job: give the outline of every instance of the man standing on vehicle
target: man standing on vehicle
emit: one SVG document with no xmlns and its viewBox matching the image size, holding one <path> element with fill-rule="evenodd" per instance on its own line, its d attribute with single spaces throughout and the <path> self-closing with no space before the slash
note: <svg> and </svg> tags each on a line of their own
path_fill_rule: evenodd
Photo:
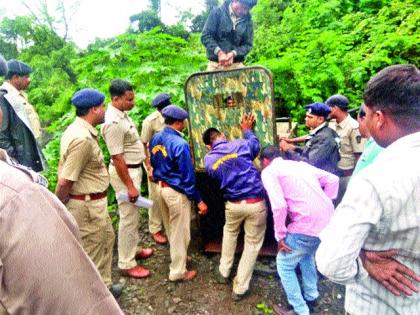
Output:
<svg viewBox="0 0 420 315">
<path fill-rule="evenodd" d="M 242 67 L 246 56 L 252 48 L 253 44 L 253 25 L 251 16 L 249 12 L 256 4 L 258 0 L 226 0 L 222 6 L 214 9 L 210 13 L 202 32 L 201 40 L 206 49 L 207 57 L 209 61 L 207 70 L 210 71 L 234 69 Z"/>
</svg>

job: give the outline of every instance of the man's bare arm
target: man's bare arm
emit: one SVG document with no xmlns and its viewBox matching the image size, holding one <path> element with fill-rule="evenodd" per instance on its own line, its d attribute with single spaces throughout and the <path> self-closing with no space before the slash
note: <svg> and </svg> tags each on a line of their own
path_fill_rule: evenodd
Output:
<svg viewBox="0 0 420 315">
<path fill-rule="evenodd" d="M 402 264 L 393 258 L 397 254 L 397 250 L 392 249 L 387 251 L 370 251 L 362 250 L 360 255 L 363 265 L 370 277 L 377 281 L 388 290 L 396 296 L 400 296 L 402 293 L 409 296 L 419 291 L 414 283 L 416 282 L 420 282 L 420 276 L 416 274 L 413 270 Z"/>
</svg>

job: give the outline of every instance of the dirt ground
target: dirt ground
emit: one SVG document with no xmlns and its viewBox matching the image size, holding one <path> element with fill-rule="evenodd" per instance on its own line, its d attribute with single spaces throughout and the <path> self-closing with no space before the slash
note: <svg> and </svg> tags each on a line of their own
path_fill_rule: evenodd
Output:
<svg viewBox="0 0 420 315">
<path fill-rule="evenodd" d="M 187 268 L 198 270 L 198 276 L 192 281 L 184 283 L 173 283 L 168 280 L 170 258 L 169 253 L 169 247 L 155 244 L 151 239 L 147 231 L 147 220 L 143 214 L 140 232 L 140 245 L 154 248 L 155 252 L 151 258 L 138 262 L 152 271 L 152 276 L 146 279 L 133 279 L 120 276 L 117 267 L 117 252 L 115 251 L 113 267 L 113 281 L 124 284 L 124 291 L 118 302 L 126 315 L 164 315 L 168 314 L 215 315 L 245 315 L 276 314 L 273 310 L 273 305 L 280 304 L 287 305 L 285 295 L 280 285 L 279 279 L 275 270 L 275 257 L 265 257 L 259 258 L 251 283 L 249 296 L 239 302 L 233 302 L 231 298 L 231 285 L 218 284 L 214 279 L 214 272 L 218 265 L 220 254 L 206 254 L 200 249 L 197 230 L 192 229 L 192 237 L 189 254 L 194 258 Z M 319 283 L 321 297 L 320 304 L 316 309 L 316 314 L 328 315 L 343 314 L 344 288 L 322 278 Z M 235 271 L 238 258 L 236 257 L 233 273 Z"/>
</svg>

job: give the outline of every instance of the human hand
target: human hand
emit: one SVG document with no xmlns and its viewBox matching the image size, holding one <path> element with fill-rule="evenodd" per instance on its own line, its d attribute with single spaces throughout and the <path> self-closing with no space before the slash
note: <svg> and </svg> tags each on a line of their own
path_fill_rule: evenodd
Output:
<svg viewBox="0 0 420 315">
<path fill-rule="evenodd" d="M 230 52 L 226 54 L 226 59 L 227 57 L 225 65 L 228 66 L 232 65 L 234 60 L 234 53 L 232 52 Z"/>
<path fill-rule="evenodd" d="M 278 242 L 278 252 L 289 253 L 293 252 L 292 251 L 292 249 L 288 246 L 286 244 L 284 240 L 285 239 L 283 239 Z"/>
<path fill-rule="evenodd" d="M 199 212 L 198 210 L 199 215 L 206 215 L 208 212 L 208 206 L 202 201 L 198 203 L 197 206 L 199 210 Z"/>
<path fill-rule="evenodd" d="M 285 140 L 283 139 L 281 140 L 280 141 L 279 145 L 280 151 L 281 149 L 284 153 L 285 152 L 289 150 L 293 149 L 296 147 L 292 144 L 291 144 Z"/>
<path fill-rule="evenodd" d="M 396 296 L 400 296 L 402 293 L 410 297 L 414 293 L 420 292 L 413 283 L 415 281 L 420 282 L 420 276 L 418 275 L 412 270 L 399 262 L 393 258 L 397 254 L 397 250 L 392 249 L 385 251 L 370 251 L 362 250 L 360 255 L 363 265 L 370 277 L 377 281 L 389 291 Z"/>
<path fill-rule="evenodd" d="M 139 191 L 133 186 L 128 188 L 128 196 L 129 200 L 131 203 L 135 203 L 140 195 Z"/>
<path fill-rule="evenodd" d="M 219 65 L 225 66 L 228 59 L 227 54 L 221 50 L 220 50 L 217 55 L 218 55 L 218 61 Z"/>
<path fill-rule="evenodd" d="M 251 129 L 252 131 L 255 121 L 255 116 L 251 113 L 245 113 L 242 117 L 240 125 L 242 130 L 243 131 L 247 129 Z"/>
</svg>

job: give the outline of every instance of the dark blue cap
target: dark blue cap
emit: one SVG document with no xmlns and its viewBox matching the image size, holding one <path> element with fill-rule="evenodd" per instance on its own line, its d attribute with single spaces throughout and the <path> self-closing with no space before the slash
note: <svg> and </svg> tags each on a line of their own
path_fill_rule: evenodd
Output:
<svg viewBox="0 0 420 315">
<path fill-rule="evenodd" d="M 171 104 L 170 97 L 169 95 L 165 93 L 160 93 L 162 94 L 159 94 L 153 99 L 152 104 L 153 107 L 158 108 L 156 107 L 162 108 L 166 106 Z"/>
<path fill-rule="evenodd" d="M 101 105 L 104 102 L 105 96 L 104 94 L 92 88 L 85 88 L 78 91 L 72 96 L 71 101 L 76 108 L 89 108 Z"/>
<path fill-rule="evenodd" d="M 183 120 L 189 117 L 188 112 L 187 112 L 183 109 L 175 105 L 167 105 L 162 111 L 162 115 L 165 117 L 171 118 L 177 120 Z"/>
<path fill-rule="evenodd" d="M 2 76 L 6 75 L 8 70 L 7 63 L 3 56 L 1 54 L 0 56 L 0 76 Z"/>
<path fill-rule="evenodd" d="M 341 108 L 342 109 L 347 110 L 349 104 L 349 100 L 345 96 L 337 94 L 328 98 L 326 102 L 325 101 L 326 105 L 331 107 L 333 106 L 337 106 Z"/>
<path fill-rule="evenodd" d="M 307 111 L 309 113 L 317 116 L 321 116 L 327 118 L 329 114 L 331 111 L 329 107 L 323 103 L 316 102 L 308 105 L 304 107 Z"/>
<path fill-rule="evenodd" d="M 13 59 L 12 59 L 7 62 L 8 72 L 8 73 L 15 74 L 19 76 L 23 76 L 28 75 L 31 73 L 32 73 L 32 68 L 28 65 L 20 61 Z"/>
<path fill-rule="evenodd" d="M 257 4 L 257 0 L 239 0 L 239 2 L 249 7 L 250 8 L 251 8 Z"/>
</svg>

